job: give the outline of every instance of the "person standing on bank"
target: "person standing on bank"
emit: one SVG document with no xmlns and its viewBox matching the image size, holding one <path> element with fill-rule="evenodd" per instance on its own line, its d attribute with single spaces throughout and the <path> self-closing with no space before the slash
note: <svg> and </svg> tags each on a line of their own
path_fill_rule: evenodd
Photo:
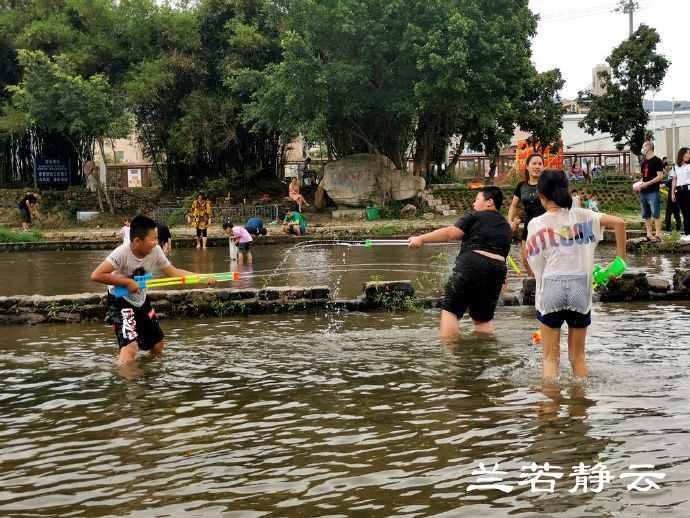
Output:
<svg viewBox="0 0 690 518">
<path fill-rule="evenodd" d="M 651 241 L 661 241 L 661 225 L 660 210 L 661 202 L 659 190 L 660 185 L 663 180 L 664 169 L 663 162 L 659 157 L 655 156 L 654 145 L 651 141 L 646 141 L 643 145 L 642 150 L 644 155 L 644 159 L 642 165 L 642 182 L 640 186 L 640 200 L 642 216 L 645 224 L 647 239 Z M 654 233 L 652 227 L 652 219 L 654 219 Z"/>
<path fill-rule="evenodd" d="M 41 197 L 37 193 L 27 192 L 26 194 L 18 204 L 18 208 L 20 212 L 21 222 L 23 231 L 28 231 L 32 222 L 32 218 L 38 217 L 38 201 Z"/>
<path fill-rule="evenodd" d="M 446 287 L 445 295 L 441 307 L 440 334 L 443 339 L 449 340 L 456 339 L 459 334 L 458 322 L 467 310 L 474 323 L 474 330 L 476 334 L 489 336 L 494 334 L 493 322 L 495 309 L 507 274 L 506 259 L 510 250 L 512 238 L 512 230 L 506 219 L 499 213 L 503 200 L 503 193 L 498 187 L 486 186 L 478 193 L 473 205 L 474 212 L 468 212 L 453 225 L 418 236 L 409 238 L 409 248 L 420 248 L 426 243 L 433 243 L 462 240 L 462 244 L 455 267 Z"/>
<path fill-rule="evenodd" d="M 212 221 L 212 204 L 206 197 L 204 193 L 199 193 L 193 203 L 192 203 L 189 215 L 191 224 L 196 229 L 196 248 L 198 249 L 203 247 L 205 249 L 207 245 L 207 230 Z"/>
<path fill-rule="evenodd" d="M 539 154 L 532 154 L 527 159 L 525 163 L 526 170 L 525 175 L 525 180 L 519 183 L 515 189 L 508 213 L 508 221 L 514 232 L 518 227 L 521 221 L 517 217 L 518 204 L 521 202 L 523 207 L 525 218 L 524 225 L 521 236 L 521 256 L 523 265 L 530 276 L 533 276 L 525 252 L 525 243 L 527 236 L 527 228 L 530 221 L 535 217 L 542 215 L 545 211 L 539 200 L 537 188 L 538 180 L 544 168 L 543 157 Z"/>
<path fill-rule="evenodd" d="M 667 194 L 664 224 L 664 229 L 667 233 L 672 231 L 671 219 L 672 215 L 675 220 L 675 230 L 680 232 L 681 228 L 681 217 L 679 204 L 678 206 L 673 195 L 673 178 L 675 175 L 676 163 L 669 163 L 665 158 L 663 160 L 665 176 L 664 185 L 667 189 Z"/>
<path fill-rule="evenodd" d="M 678 152 L 676 164 L 674 166 L 674 175 L 672 179 L 672 186 L 670 190 L 672 196 L 672 200 L 678 205 L 682 214 L 683 226 L 683 235 L 680 241 L 685 242 L 690 241 L 690 148 L 686 147 L 682 147 Z"/>
</svg>

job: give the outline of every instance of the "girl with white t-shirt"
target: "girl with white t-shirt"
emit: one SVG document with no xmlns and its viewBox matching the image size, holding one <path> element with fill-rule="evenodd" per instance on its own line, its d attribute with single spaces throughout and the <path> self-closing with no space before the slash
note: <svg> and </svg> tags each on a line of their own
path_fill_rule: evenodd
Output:
<svg viewBox="0 0 690 518">
<path fill-rule="evenodd" d="M 546 213 L 529 222 L 526 246 L 527 258 L 536 279 L 535 303 L 543 344 L 543 377 L 548 380 L 557 379 L 560 368 L 560 329 L 565 321 L 568 325 L 568 352 L 573 372 L 576 377 L 585 377 L 587 373 L 585 350 L 587 328 L 591 322 L 592 280 L 595 247 L 603 236 L 604 226 L 615 229 L 617 252 L 621 258 L 625 258 L 626 250 L 625 224 L 623 219 L 586 209 L 573 207 L 566 176 L 562 171 L 546 171 L 541 174 L 538 184 L 538 195 Z"/>
<path fill-rule="evenodd" d="M 672 200 L 678 204 L 682 213 L 683 227 L 683 234 L 681 241 L 685 242 L 690 241 L 690 148 L 686 147 L 681 147 L 677 156 L 677 160 L 672 172 L 672 185 L 671 192 Z"/>
</svg>

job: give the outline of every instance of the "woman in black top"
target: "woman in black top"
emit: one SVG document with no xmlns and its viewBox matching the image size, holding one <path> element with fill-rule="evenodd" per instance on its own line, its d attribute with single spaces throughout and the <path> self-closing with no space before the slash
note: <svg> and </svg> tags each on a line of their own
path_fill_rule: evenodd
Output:
<svg viewBox="0 0 690 518">
<path fill-rule="evenodd" d="M 508 213 L 508 221 L 513 229 L 517 229 L 521 221 L 517 216 L 518 205 L 521 201 L 524 214 L 524 225 L 521 236 L 521 256 L 523 265 L 528 274 L 533 277 L 533 273 L 529 266 L 526 256 L 526 250 L 527 226 L 532 219 L 545 213 L 538 196 L 537 186 L 540 176 L 544 169 L 543 159 L 540 154 L 531 154 L 526 161 L 526 166 L 525 181 L 519 183 L 516 187 Z"/>
<path fill-rule="evenodd" d="M 32 216 L 36 216 L 38 213 L 38 202 L 39 194 L 28 192 L 17 205 L 20 211 L 22 230 L 28 231 L 31 223 L 32 223 Z"/>
</svg>

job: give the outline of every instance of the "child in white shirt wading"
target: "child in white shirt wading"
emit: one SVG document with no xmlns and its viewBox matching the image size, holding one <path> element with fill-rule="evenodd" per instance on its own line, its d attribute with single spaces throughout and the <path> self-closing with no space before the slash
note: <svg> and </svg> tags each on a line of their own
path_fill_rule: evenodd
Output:
<svg viewBox="0 0 690 518">
<path fill-rule="evenodd" d="M 587 373 L 585 350 L 587 327 L 591 324 L 592 275 L 594 264 L 594 253 L 597 243 L 602 239 L 604 226 L 615 229 L 617 253 L 624 260 L 626 249 L 626 236 L 624 219 L 572 206 L 572 199 L 565 174 L 560 171 L 546 171 L 539 177 L 538 194 L 546 213 L 529 222 L 526 246 L 527 258 L 536 278 L 535 306 L 540 323 L 543 348 L 543 377 L 548 380 L 554 380 L 558 377 L 560 366 L 560 329 L 565 321 L 568 325 L 568 352 L 573 372 L 576 377 L 585 377 Z"/>
</svg>

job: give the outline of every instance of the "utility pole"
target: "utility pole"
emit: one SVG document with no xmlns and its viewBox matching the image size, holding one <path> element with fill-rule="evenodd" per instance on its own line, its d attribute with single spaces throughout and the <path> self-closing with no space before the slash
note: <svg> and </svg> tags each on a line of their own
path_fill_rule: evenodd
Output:
<svg viewBox="0 0 690 518">
<path fill-rule="evenodd" d="M 636 0 L 619 0 L 618 7 L 614 8 L 614 12 L 620 12 L 625 13 L 629 15 L 629 36 L 632 37 L 633 31 L 633 17 L 634 13 L 639 7 L 639 2 Z"/>
</svg>

